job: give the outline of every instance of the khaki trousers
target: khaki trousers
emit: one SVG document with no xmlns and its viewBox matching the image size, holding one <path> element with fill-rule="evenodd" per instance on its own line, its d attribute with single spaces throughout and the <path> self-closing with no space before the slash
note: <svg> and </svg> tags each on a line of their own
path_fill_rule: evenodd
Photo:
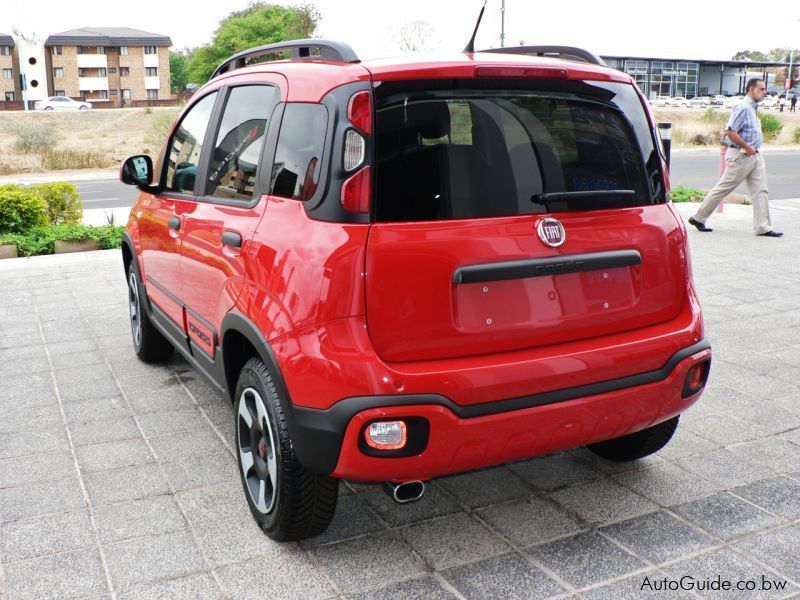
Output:
<svg viewBox="0 0 800 600">
<path fill-rule="evenodd" d="M 765 165 L 763 157 L 760 152 L 752 156 L 748 156 L 742 153 L 736 148 L 728 148 L 726 155 L 726 168 L 721 178 L 705 198 L 693 218 L 704 224 L 717 207 L 719 203 L 741 183 L 745 180 L 753 207 L 754 234 L 758 235 L 772 230 L 768 201 L 768 191 Z"/>
</svg>

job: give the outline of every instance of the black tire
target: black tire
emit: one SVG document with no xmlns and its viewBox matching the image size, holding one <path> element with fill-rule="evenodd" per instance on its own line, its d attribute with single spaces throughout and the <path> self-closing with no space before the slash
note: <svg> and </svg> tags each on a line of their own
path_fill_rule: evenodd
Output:
<svg viewBox="0 0 800 600">
<path fill-rule="evenodd" d="M 334 516 L 338 495 L 338 479 L 314 475 L 300 464 L 295 454 L 278 393 L 269 371 L 259 358 L 250 358 L 240 372 L 235 395 L 235 436 L 236 450 L 243 490 L 252 514 L 265 534 L 272 539 L 279 542 L 300 540 L 318 535 L 326 530 Z"/>
<path fill-rule="evenodd" d="M 166 360 L 174 353 L 174 346 L 158 331 L 150 320 L 147 312 L 144 308 L 144 291 L 139 277 L 132 262 L 128 270 L 129 311 L 131 323 L 131 331 L 135 353 L 142 362 L 161 362 Z"/>
<path fill-rule="evenodd" d="M 616 462 L 626 462 L 636 460 L 652 454 L 664 447 L 671 439 L 678 425 L 679 415 L 671 419 L 654 426 L 628 435 L 587 446 L 594 453 L 608 460 Z"/>
</svg>

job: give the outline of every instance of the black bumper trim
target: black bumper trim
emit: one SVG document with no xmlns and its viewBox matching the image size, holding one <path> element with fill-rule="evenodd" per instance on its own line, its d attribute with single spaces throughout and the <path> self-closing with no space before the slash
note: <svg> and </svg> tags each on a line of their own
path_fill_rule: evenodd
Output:
<svg viewBox="0 0 800 600">
<path fill-rule="evenodd" d="M 432 394 L 374 396 L 351 397 L 339 401 L 326 410 L 291 405 L 292 434 L 295 445 L 302 448 L 301 459 L 305 467 L 319 474 L 331 474 L 338 462 L 341 445 L 349 422 L 357 413 L 374 408 L 417 405 L 438 405 L 448 408 L 460 419 L 469 419 L 541 406 L 635 387 L 664 380 L 682 360 L 710 348 L 709 342 L 705 339 L 675 353 L 660 369 L 625 377 L 579 386 L 508 399 L 481 403 L 465 406 L 459 405 L 442 395 Z"/>
</svg>

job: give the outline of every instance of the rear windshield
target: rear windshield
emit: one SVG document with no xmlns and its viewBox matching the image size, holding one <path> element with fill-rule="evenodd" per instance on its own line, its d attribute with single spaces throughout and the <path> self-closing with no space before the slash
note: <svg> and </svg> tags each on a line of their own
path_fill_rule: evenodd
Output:
<svg viewBox="0 0 800 600">
<path fill-rule="evenodd" d="M 410 221 L 473 218 L 642 206 L 665 201 L 659 160 L 652 132 L 635 89 L 629 84 L 598 82 L 508 81 L 470 79 L 415 82 L 385 82 L 376 86 L 376 216 L 378 221 Z"/>
</svg>

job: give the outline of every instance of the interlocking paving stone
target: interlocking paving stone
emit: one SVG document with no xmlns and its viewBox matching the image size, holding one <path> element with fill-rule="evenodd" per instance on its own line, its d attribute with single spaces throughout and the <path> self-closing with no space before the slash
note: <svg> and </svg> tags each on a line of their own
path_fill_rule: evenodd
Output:
<svg viewBox="0 0 800 600">
<path fill-rule="evenodd" d="M 94 471 L 108 470 L 122 467 L 139 466 L 154 461 L 152 454 L 143 438 L 97 444 L 76 448 L 76 456 L 82 471 L 87 473 Z"/>
<path fill-rule="evenodd" d="M 459 499 L 462 504 L 473 509 L 508 500 L 528 495 L 530 491 L 519 477 L 507 468 L 501 467 L 439 479 L 441 485 Z"/>
<path fill-rule="evenodd" d="M 90 520 L 86 509 L 67 513 L 19 520 L 2 524 L 0 528 L 0 562 L 9 562 L 37 557 L 43 555 L 73 550 L 95 544 Z"/>
<path fill-rule="evenodd" d="M 244 491 L 239 481 L 215 485 L 207 488 L 192 489 L 180 492 L 175 496 L 186 512 L 193 526 L 208 524 L 233 519 L 243 519 L 251 514 L 247 505 Z"/>
<path fill-rule="evenodd" d="M 517 545 L 524 547 L 547 540 L 575 533 L 584 528 L 574 518 L 545 499 L 536 497 L 529 498 L 491 506 L 480 510 L 476 514 L 491 525 L 496 530 Z"/>
<path fill-rule="evenodd" d="M 164 578 L 182 575 L 202 569 L 204 565 L 201 555 L 190 534 L 186 531 L 179 531 L 158 536 L 142 537 L 123 541 L 105 546 L 107 561 L 112 580 L 117 589 L 123 588 Z"/>
<path fill-rule="evenodd" d="M 147 437 L 163 435 L 174 435 L 201 429 L 209 428 L 208 422 L 199 410 L 193 407 L 185 408 L 174 408 L 170 410 L 143 414 L 138 416 L 138 422 Z M 232 411 L 229 407 L 230 420 L 234 421 Z"/>
<path fill-rule="evenodd" d="M 655 564 L 663 563 L 717 544 L 716 540 L 698 529 L 663 511 L 659 511 L 607 526 L 600 529 L 600 531 L 616 540 L 639 556 Z"/>
<path fill-rule="evenodd" d="M 206 600 L 222 600 L 225 596 L 216 584 L 212 576 L 208 573 L 197 574 L 129 589 L 116 596 L 120 600 L 163 600 L 167 598 L 178 600 L 185 598 L 192 598 Z"/>
<path fill-rule="evenodd" d="M 236 458 L 227 452 L 209 449 L 207 453 L 193 461 L 171 461 L 163 462 L 163 468 L 173 487 L 176 491 L 180 491 L 194 488 L 212 486 L 219 483 L 232 483 L 239 484 L 240 477 Z"/>
<path fill-rule="evenodd" d="M 511 464 L 509 468 L 538 490 L 548 491 L 581 483 L 598 478 L 599 474 L 568 453 L 563 453 Z"/>
<path fill-rule="evenodd" d="M 800 518 L 800 483 L 785 477 L 770 478 L 730 490 L 735 494 L 765 509 L 788 519 Z"/>
<path fill-rule="evenodd" d="M 431 577 L 427 576 L 425 577 L 409 580 L 371 591 L 347 596 L 351 600 L 385 600 L 390 597 L 393 600 L 416 600 L 422 598 L 429 600 L 452 600 L 455 598 L 453 594 L 443 589 L 436 580 Z"/>
<path fill-rule="evenodd" d="M 410 526 L 402 530 L 402 534 L 406 541 L 426 559 L 435 569 L 439 570 L 493 556 L 511 549 L 502 539 L 488 530 L 470 515 L 461 513 Z"/>
<path fill-rule="evenodd" d="M 154 496 L 158 496 L 169 493 L 169 486 L 160 469 L 154 462 L 145 465 L 93 472 L 84 475 L 85 484 L 92 504 L 96 506 Z"/>
<path fill-rule="evenodd" d="M 171 496 L 165 495 L 95 507 L 94 512 L 99 538 L 102 543 L 110 543 L 136 537 L 157 535 L 183 529 L 188 525 Z"/>
<path fill-rule="evenodd" d="M 96 549 L 85 549 L 78 551 L 41 557 L 3 565 L 8 593 L 10 599 L 35 599 L 68 598 L 106 591 L 107 584 L 99 553 Z"/>
<path fill-rule="evenodd" d="M 10 521 L 22 518 L 70 511 L 85 506 L 85 501 L 77 477 L 52 481 L 48 480 L 16 487 L 0 489 L 0 521 Z"/>
<path fill-rule="evenodd" d="M 562 594 L 566 591 L 558 583 L 518 554 L 510 554 L 455 568 L 443 572 L 444 576 L 466 599 L 503 598 L 524 600 L 530 598 L 544 598 Z"/>
<path fill-rule="evenodd" d="M 692 472 L 701 477 L 721 486 L 732 487 L 738 485 L 742 485 L 770 477 L 774 474 L 771 469 L 740 456 L 734 454 L 726 449 L 718 449 L 711 452 L 700 454 L 680 460 L 677 464 L 681 467 Z"/>
<path fill-rule="evenodd" d="M 268 557 L 262 557 L 220 569 L 217 572 L 225 588 L 233 598 L 245 600 L 263 600 L 263 597 L 301 600 L 323 598 L 334 598 L 336 594 L 324 576 L 304 553 L 288 551 Z"/>
<path fill-rule="evenodd" d="M 655 510 L 658 506 L 651 501 L 627 489 L 616 482 L 603 479 L 556 491 L 550 495 L 557 503 L 590 523 L 602 524 L 635 516 Z"/>
<path fill-rule="evenodd" d="M 800 548 L 800 526 L 796 525 L 781 528 L 753 536 L 737 542 L 736 546 L 742 549 L 750 556 L 771 566 L 795 581 L 800 581 L 800 560 L 798 560 L 798 548 Z"/>
<path fill-rule="evenodd" d="M 203 525 L 199 525 L 194 528 L 209 563 L 213 568 L 264 556 L 270 557 L 289 552 L 297 552 L 297 544 L 282 544 L 274 542 L 266 536 L 255 521 L 248 516 L 233 520 L 220 521 Z"/>
<path fill-rule="evenodd" d="M 728 539 L 772 526 L 779 523 L 780 519 L 757 507 L 727 492 L 723 492 L 716 495 L 694 501 L 674 508 L 675 512 L 686 518 L 705 530 L 723 539 Z"/>
<path fill-rule="evenodd" d="M 800 469 L 800 446 L 779 437 L 773 436 L 753 441 L 729 446 L 729 450 L 735 454 L 756 462 L 779 473 Z"/>
<path fill-rule="evenodd" d="M 0 488 L 13 487 L 29 483 L 73 477 L 77 475 L 72 457 L 69 451 L 63 450 L 57 452 L 45 454 L 36 454 L 22 457 L 0 460 Z"/>
<path fill-rule="evenodd" d="M 589 600 L 638 600 L 645 598 L 656 600 L 696 600 L 698 596 L 689 592 L 679 590 L 653 591 L 654 582 L 664 578 L 666 574 L 653 570 L 623 579 L 610 584 L 602 585 L 581 592 L 580 597 Z"/>
<path fill-rule="evenodd" d="M 71 422 L 70 428 L 73 444 L 77 447 L 136 439 L 141 439 L 141 434 L 133 418 L 131 417 L 116 416 L 116 417 L 86 421 Z"/>
<path fill-rule="evenodd" d="M 641 470 L 613 475 L 617 481 L 662 506 L 670 506 L 686 502 L 690 500 L 710 495 L 718 491 L 720 487 L 702 479 L 693 474 L 671 464 L 664 464 Z"/>
<path fill-rule="evenodd" d="M 645 563 L 596 532 L 587 532 L 529 548 L 526 552 L 566 582 L 578 589 L 643 569 L 647 567 Z"/>
<path fill-rule="evenodd" d="M 425 569 L 420 561 L 397 536 L 389 531 L 335 544 L 321 546 L 313 550 L 321 566 L 345 594 L 359 592 L 423 574 Z"/>
</svg>

